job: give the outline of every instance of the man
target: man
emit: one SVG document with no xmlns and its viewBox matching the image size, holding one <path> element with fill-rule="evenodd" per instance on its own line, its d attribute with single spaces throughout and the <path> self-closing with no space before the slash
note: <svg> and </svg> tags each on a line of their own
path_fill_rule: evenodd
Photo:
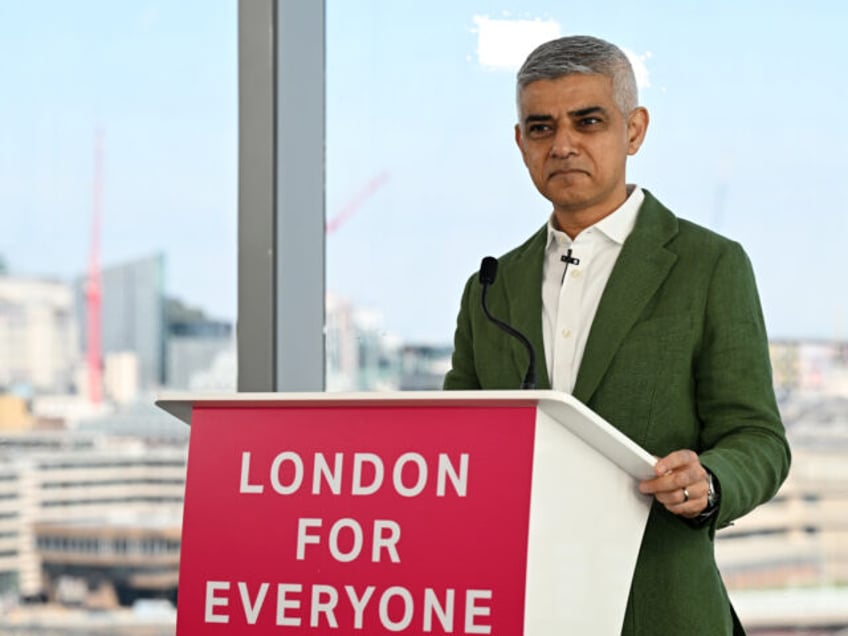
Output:
<svg viewBox="0 0 848 636">
<path fill-rule="evenodd" d="M 536 48 L 520 69 L 517 80 L 518 116 L 514 136 L 535 187 L 554 207 L 547 224 L 523 244 L 500 258 L 498 277 L 488 293 L 491 312 L 525 333 L 546 362 L 538 367 L 539 387 L 570 392 L 657 457 L 656 478 L 639 483 L 640 491 L 654 498 L 633 578 L 623 629 L 626 635 L 698 635 L 745 634 L 734 614 L 713 557 L 714 532 L 773 496 L 789 471 L 790 454 L 774 397 L 765 329 L 751 266 L 740 245 L 673 215 L 646 190 L 625 183 L 626 160 L 640 149 L 650 121 L 646 109 L 638 106 L 635 78 L 626 56 L 615 46 L 590 36 L 560 38 Z M 480 307 L 481 286 L 473 276 L 466 286 L 457 325 L 452 366 L 445 379 L 445 389 L 518 389 L 528 362 L 523 346 L 486 320 Z"/>
</svg>

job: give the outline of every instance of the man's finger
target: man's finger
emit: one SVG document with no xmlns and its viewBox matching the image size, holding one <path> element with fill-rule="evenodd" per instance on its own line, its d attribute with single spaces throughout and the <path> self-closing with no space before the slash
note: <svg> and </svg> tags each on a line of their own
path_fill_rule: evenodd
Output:
<svg viewBox="0 0 848 636">
<path fill-rule="evenodd" d="M 703 483 L 696 483 L 686 487 L 666 491 L 656 492 L 656 499 L 661 503 L 667 507 L 681 506 L 692 501 L 696 501 L 707 498 L 708 486 L 705 479 Z"/>
<path fill-rule="evenodd" d="M 687 449 L 672 452 L 658 461 L 655 466 L 655 472 L 659 477 L 686 465 L 699 462 L 697 454 L 694 451 Z"/>
</svg>

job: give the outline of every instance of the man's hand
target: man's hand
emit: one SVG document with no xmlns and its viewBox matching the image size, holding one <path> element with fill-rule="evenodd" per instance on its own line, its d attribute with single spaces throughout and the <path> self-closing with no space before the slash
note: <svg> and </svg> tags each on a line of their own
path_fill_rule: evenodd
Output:
<svg viewBox="0 0 848 636">
<path fill-rule="evenodd" d="M 672 513 L 688 518 L 697 517 L 708 505 L 708 489 L 707 472 L 700 462 L 697 454 L 691 450 L 678 450 L 656 461 L 655 470 L 656 478 L 639 482 L 639 490 L 644 494 L 651 494 Z"/>
</svg>

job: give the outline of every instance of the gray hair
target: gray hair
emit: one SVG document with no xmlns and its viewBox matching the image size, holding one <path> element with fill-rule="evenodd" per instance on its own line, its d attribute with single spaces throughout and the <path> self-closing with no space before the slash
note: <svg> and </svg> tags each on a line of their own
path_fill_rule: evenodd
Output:
<svg viewBox="0 0 848 636">
<path fill-rule="evenodd" d="M 604 40 L 589 36 L 568 36 L 544 43 L 531 52 L 517 73 L 517 97 L 519 104 L 522 91 L 529 84 L 538 80 L 552 80 L 574 74 L 594 74 L 609 77 L 612 81 L 613 98 L 621 113 L 625 116 L 638 106 L 638 91 L 634 72 L 628 58 L 620 48 Z"/>
</svg>

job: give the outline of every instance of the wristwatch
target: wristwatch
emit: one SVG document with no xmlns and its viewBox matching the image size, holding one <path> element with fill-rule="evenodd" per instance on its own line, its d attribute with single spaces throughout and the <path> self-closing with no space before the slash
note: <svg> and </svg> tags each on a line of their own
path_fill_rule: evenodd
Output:
<svg viewBox="0 0 848 636">
<path fill-rule="evenodd" d="M 707 496 L 708 504 L 703 513 L 711 512 L 712 510 L 717 508 L 719 501 L 719 493 L 715 486 L 714 478 L 711 472 L 707 470 L 707 477 L 708 489 Z"/>
<path fill-rule="evenodd" d="M 691 524 L 695 527 L 703 527 L 717 514 L 720 500 L 720 489 L 718 481 L 708 469 L 707 472 L 707 480 L 708 488 L 707 497 L 708 503 L 705 509 L 696 517 L 691 520 Z"/>
</svg>

